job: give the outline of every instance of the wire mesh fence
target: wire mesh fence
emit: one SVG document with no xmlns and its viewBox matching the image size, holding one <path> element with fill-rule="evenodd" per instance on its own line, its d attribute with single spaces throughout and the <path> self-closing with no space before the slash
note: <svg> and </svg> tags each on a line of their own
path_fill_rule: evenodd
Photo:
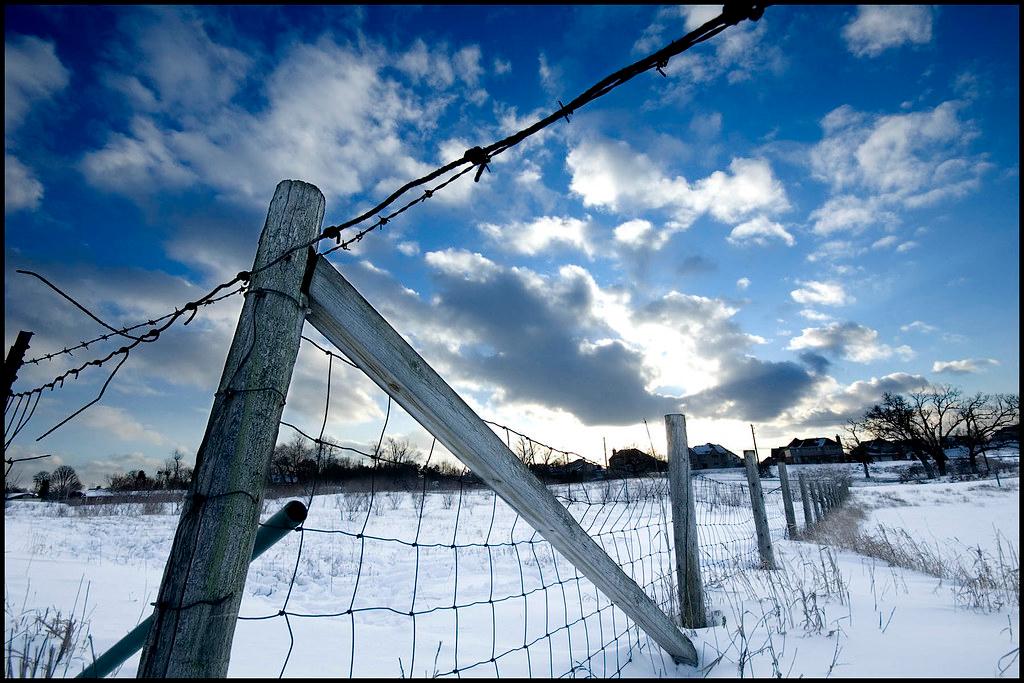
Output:
<svg viewBox="0 0 1024 683">
<path fill-rule="evenodd" d="M 327 410 L 317 438 L 288 423 L 315 452 L 314 475 L 305 486 L 310 515 L 298 530 L 298 541 L 280 551 L 249 592 L 260 597 L 243 604 L 236 638 L 277 644 L 264 649 L 267 671 L 281 675 L 485 677 L 619 677 L 638 661 L 646 674 L 660 675 L 674 671 L 671 659 L 633 622 L 509 506 L 467 470 L 438 475 L 434 445 L 422 464 L 394 460 L 383 446 L 391 414 L 391 400 L 376 448 L 363 450 L 340 446 L 324 438 Z M 580 525 L 665 613 L 679 623 L 669 484 L 664 472 L 622 478 L 598 467 L 576 475 L 585 481 L 550 484 L 548 488 Z M 730 576 L 760 566 L 748 483 L 693 474 L 692 485 L 697 513 L 701 570 L 707 588 L 723 584 Z M 558 452 L 563 474 L 575 471 L 564 466 L 578 453 L 556 449 L 502 424 L 489 424 L 520 457 Z M 366 460 L 360 475 L 338 484 L 324 476 L 338 447 Z M 787 529 L 779 486 L 764 489 L 772 538 L 784 538 Z M 559 467 L 545 462 L 534 470 L 550 474 Z M 330 368 L 325 390 L 330 407 Z"/>
</svg>

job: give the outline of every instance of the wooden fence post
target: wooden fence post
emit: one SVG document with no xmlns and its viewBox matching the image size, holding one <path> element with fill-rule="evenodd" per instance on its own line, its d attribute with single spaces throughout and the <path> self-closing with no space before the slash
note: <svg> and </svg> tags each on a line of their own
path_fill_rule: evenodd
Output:
<svg viewBox="0 0 1024 683">
<path fill-rule="evenodd" d="M 318 257 L 309 288 L 311 312 L 308 321 L 432 435 L 515 510 L 557 550 L 676 661 L 696 667 L 698 657 L 694 645 L 676 625 L 579 524 L 568 511 L 474 411 L 324 257 Z"/>
<path fill-rule="evenodd" d="M 787 534 L 789 539 L 795 539 L 798 535 L 798 531 L 794 507 L 788 475 L 785 463 L 780 461 L 777 465 L 780 481 L 782 495 L 787 526 Z"/>
<path fill-rule="evenodd" d="M 814 480 L 810 480 L 809 485 L 811 492 L 811 496 L 815 514 L 815 523 L 818 524 L 822 522 L 824 517 L 824 511 L 819 483 Z"/>
<path fill-rule="evenodd" d="M 809 531 L 814 524 L 814 519 L 812 509 L 812 503 L 807 481 L 804 473 L 800 472 L 798 476 L 803 512 L 805 523 L 805 532 Z"/>
<path fill-rule="evenodd" d="M 667 436 L 668 464 L 675 553 L 677 586 L 682 625 L 689 628 L 703 628 L 708 625 L 701 572 L 700 571 L 697 527 L 685 417 L 681 414 L 669 414 L 664 416 Z"/>
<path fill-rule="evenodd" d="M 23 363 L 24 355 L 29 347 L 29 341 L 34 333 L 25 330 L 19 332 L 6 357 L 3 372 L 3 394 L 5 398 L 5 405 L 12 392 L 11 390 L 18 373 Z"/>
<path fill-rule="evenodd" d="M 259 522 L 263 490 L 299 345 L 306 312 L 301 291 L 307 264 L 307 250 L 299 250 L 283 261 L 252 276 L 197 458 L 194 477 L 185 501 L 157 599 L 154 625 L 149 633 L 138 670 L 138 677 L 190 677 L 219 678 L 227 676 L 232 639 Z M 292 247 L 311 241 L 319 232 L 325 210 L 325 198 L 317 188 L 304 182 L 287 180 L 277 186 L 258 245 L 253 270 L 267 264 Z"/>
<path fill-rule="evenodd" d="M 756 452 L 748 450 L 744 452 L 744 457 L 755 526 L 756 537 L 761 561 L 761 568 L 766 569 L 777 569 L 775 561 L 770 533 L 768 525 L 763 494 L 758 468 Z"/>
</svg>

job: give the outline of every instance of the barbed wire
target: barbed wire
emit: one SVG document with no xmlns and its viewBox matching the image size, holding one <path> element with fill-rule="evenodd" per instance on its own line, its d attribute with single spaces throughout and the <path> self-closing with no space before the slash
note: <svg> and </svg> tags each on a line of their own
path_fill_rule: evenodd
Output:
<svg viewBox="0 0 1024 683">
<path fill-rule="evenodd" d="M 641 73 L 656 70 L 663 75 L 670 59 L 745 19 L 758 20 L 763 14 L 765 4 L 727 3 L 723 8 L 722 14 L 655 52 L 607 76 L 564 105 L 533 124 L 487 146 L 469 148 L 462 157 L 400 187 L 384 200 L 365 212 L 347 221 L 324 228 L 315 238 L 284 250 L 281 254 L 251 271 L 242 271 L 233 278 L 216 286 L 207 294 L 160 318 L 147 322 L 152 328 L 140 337 L 129 334 L 145 324 L 116 328 L 108 324 L 42 276 L 30 271 L 18 271 L 38 278 L 110 332 L 93 340 L 32 359 L 28 363 L 52 359 L 109 339 L 113 336 L 123 336 L 132 340 L 130 344 L 64 372 L 45 384 L 7 397 L 8 408 L 11 400 L 64 386 L 66 378 L 77 378 L 80 372 L 92 366 L 99 367 L 119 354 L 126 356 L 139 344 L 154 341 L 186 312 L 192 312 L 186 325 L 194 318 L 197 308 L 212 303 L 217 292 L 237 284 L 242 283 L 241 292 L 253 276 L 290 258 L 293 253 L 311 248 L 324 239 L 336 239 L 336 246 L 325 251 L 325 255 L 339 249 L 346 249 L 414 206 L 421 203 L 476 168 L 475 182 L 487 170 L 492 159 L 560 120 L 567 121 L 574 112 L 624 84 Z M 469 165 L 388 215 L 379 215 L 406 193 L 464 165 Z M 375 214 L 379 219 L 346 240 L 341 239 L 342 231 L 360 224 Z M 71 415 L 71 419 L 96 402 L 103 395 L 99 396 Z M 123 363 L 123 359 L 107 379 L 104 390 Z M 43 435 L 66 423 L 67 418 Z M 35 410 L 22 412 L 30 418 Z M 154 325 L 164 320 L 168 321 L 158 328 Z"/>
<path fill-rule="evenodd" d="M 359 224 L 380 213 L 406 193 L 458 168 L 464 164 L 470 165 L 444 183 L 450 183 L 475 168 L 477 182 L 492 159 L 553 124 L 563 120 L 568 121 L 573 113 L 645 72 L 656 70 L 664 76 L 664 70 L 672 57 L 677 56 L 694 46 L 715 36 L 726 28 L 746 19 L 757 21 L 762 15 L 767 4 L 745 3 L 726 3 L 720 15 L 653 53 L 603 78 L 579 95 L 535 123 L 485 147 L 476 146 L 466 150 L 462 158 L 448 163 L 421 177 L 407 183 L 396 190 L 383 201 L 356 217 L 324 229 L 321 237 L 339 240 L 338 248 L 345 248 L 339 239 L 342 231 Z M 434 188 L 393 214 L 382 218 L 347 243 L 359 241 L 363 235 L 384 225 L 393 217 L 411 206 L 430 198 L 438 188 Z"/>
</svg>

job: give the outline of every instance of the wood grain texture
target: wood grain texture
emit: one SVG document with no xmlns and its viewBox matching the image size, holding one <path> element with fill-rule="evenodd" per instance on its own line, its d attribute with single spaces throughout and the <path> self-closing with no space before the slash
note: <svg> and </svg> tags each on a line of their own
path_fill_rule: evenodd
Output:
<svg viewBox="0 0 1024 683">
<path fill-rule="evenodd" d="M 193 482 L 186 497 L 158 597 L 153 626 L 146 641 L 138 672 L 138 677 L 223 677 L 227 674 L 231 644 L 249 562 L 256 537 L 265 481 L 300 341 L 306 311 L 298 305 L 307 256 L 304 250 L 252 277 L 197 458 Z M 258 245 L 253 271 L 292 247 L 310 241 L 319 232 L 326 203 L 318 188 L 299 181 L 282 181 L 276 189 Z"/>
<path fill-rule="evenodd" d="M 691 478 L 691 467 L 686 429 L 685 416 L 681 414 L 669 414 L 664 416 L 667 440 L 669 478 L 674 540 L 677 585 L 682 625 L 689 628 L 705 628 L 708 624 L 702 578 L 700 570 L 697 525 Z"/>
<path fill-rule="evenodd" d="M 777 569 L 767 518 L 762 487 L 758 471 L 756 452 L 752 451 L 747 451 L 744 458 L 755 525 L 755 533 L 761 561 L 761 569 Z"/>
<path fill-rule="evenodd" d="M 798 535 L 798 531 L 790 483 L 785 463 L 780 461 L 777 465 L 779 475 L 782 495 L 783 499 L 785 516 L 787 525 L 787 537 L 794 540 Z"/>
<path fill-rule="evenodd" d="M 698 656 L 691 642 L 623 570 L 618 566 L 502 441 L 328 261 L 318 259 L 310 287 L 311 324 L 342 351 L 377 384 L 491 488 L 678 662 L 696 666 Z"/>
</svg>

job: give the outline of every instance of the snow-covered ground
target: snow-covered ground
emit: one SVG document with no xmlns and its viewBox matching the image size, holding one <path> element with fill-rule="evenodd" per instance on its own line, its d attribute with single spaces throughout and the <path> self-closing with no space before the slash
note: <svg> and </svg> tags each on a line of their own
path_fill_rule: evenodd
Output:
<svg viewBox="0 0 1024 683">
<path fill-rule="evenodd" d="M 420 676 L 453 672 L 467 676 L 560 675 L 576 666 L 576 675 L 677 676 L 803 675 L 808 676 L 967 676 L 1018 675 L 1019 663 L 1003 656 L 1019 646 L 1019 609 L 985 612 L 956 605 L 947 581 L 814 544 L 783 540 L 778 514 L 772 514 L 776 553 L 783 571 L 720 571 L 708 592 L 709 605 L 724 618 L 724 625 L 690 632 L 701 658 L 701 669 L 678 667 L 630 623 L 556 554 L 508 509 L 489 492 L 477 491 L 456 497 L 428 491 L 421 525 L 416 495 L 378 493 L 373 511 L 358 496 L 335 494 L 315 497 L 306 527 L 336 532 L 306 531 L 293 590 L 285 602 L 299 550 L 300 534 L 291 534 L 251 565 L 241 615 L 268 619 L 238 622 L 230 671 L 231 676 L 277 676 L 287 658 L 286 676 Z M 108 506 L 113 513 L 21 500 L 5 507 L 5 596 L 8 618 L 24 609 L 74 609 L 87 618 L 96 654 L 100 654 L 150 612 L 177 520 L 167 504 L 164 514 L 141 515 L 141 506 Z M 995 529 L 1019 549 L 1019 479 L 1001 482 L 859 485 L 853 498 L 870 509 L 865 528 L 878 522 L 956 548 L 979 545 L 990 549 Z M 599 484 L 586 493 L 574 486 L 573 499 L 589 496 L 595 504 L 577 503 L 569 508 L 654 599 L 669 606 L 671 566 L 664 509 L 652 484 L 629 503 L 603 501 Z M 701 542 L 724 541 L 724 555 L 744 562 L 753 546 L 752 525 L 727 504 L 698 509 L 698 518 L 715 530 L 701 529 Z M 741 480 L 742 471 L 709 474 L 715 479 Z M 138 654 L 117 675 L 133 676 Z M 267 502 L 267 516 L 286 501 Z"/>
</svg>

